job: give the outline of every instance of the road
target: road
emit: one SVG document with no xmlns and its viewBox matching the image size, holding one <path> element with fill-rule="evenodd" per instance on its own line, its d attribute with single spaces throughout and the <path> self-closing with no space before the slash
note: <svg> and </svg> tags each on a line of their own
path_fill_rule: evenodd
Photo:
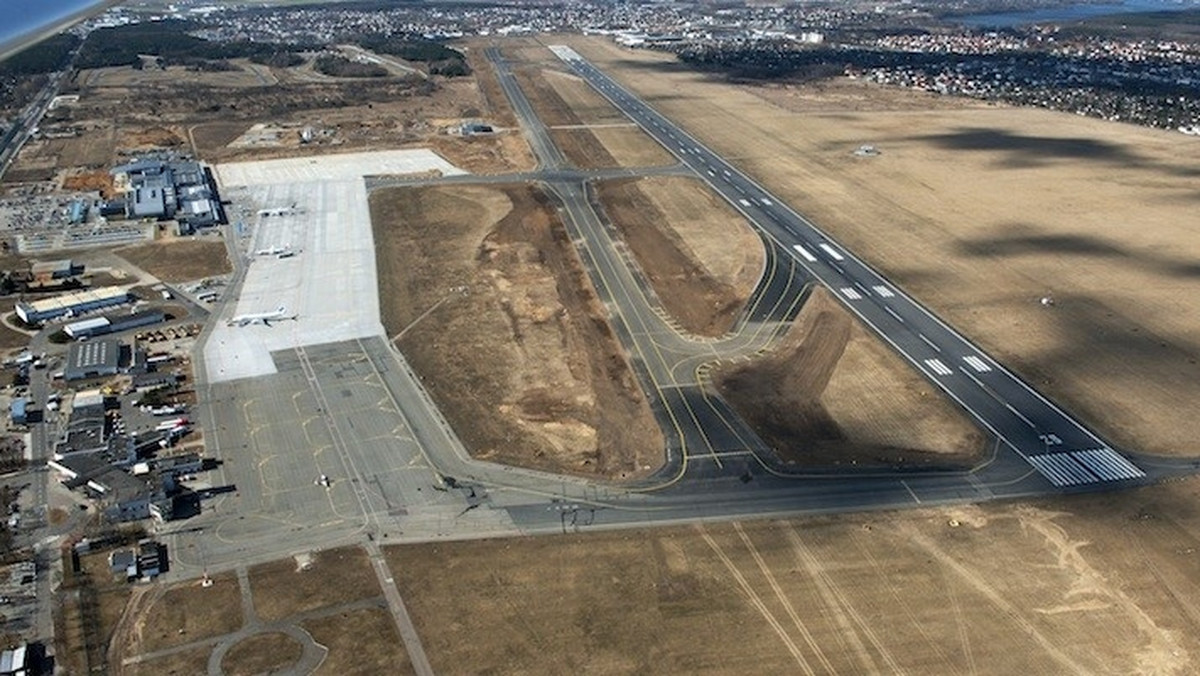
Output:
<svg viewBox="0 0 1200 676">
<path fill-rule="evenodd" d="M 1146 473 L 1110 445 L 941 320 L 770 192 L 641 100 L 568 47 L 550 47 L 570 68 L 699 176 L 769 239 L 779 245 L 912 365 L 956 401 L 980 423 L 1057 488 L 1141 479 Z"/>
</svg>

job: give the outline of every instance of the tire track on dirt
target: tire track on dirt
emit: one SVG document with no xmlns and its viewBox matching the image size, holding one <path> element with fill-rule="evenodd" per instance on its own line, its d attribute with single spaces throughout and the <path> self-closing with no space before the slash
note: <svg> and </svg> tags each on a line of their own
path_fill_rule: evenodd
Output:
<svg viewBox="0 0 1200 676">
<path fill-rule="evenodd" d="M 1015 606 L 977 574 L 956 560 L 925 535 L 919 532 L 909 524 L 903 524 L 900 529 L 908 541 L 919 547 L 995 606 L 1026 635 L 1039 645 L 1047 655 L 1062 667 L 1061 673 L 1069 672 L 1083 676 L 1090 674 L 1090 670 L 1079 664 L 1055 645 L 1054 641 L 1047 637 Z"/>
<path fill-rule="evenodd" d="M 795 554 L 813 578 L 823 600 L 841 629 L 840 636 L 849 642 L 864 669 L 870 673 L 882 673 L 867 648 L 859 637 L 859 631 L 863 635 L 883 660 L 889 674 L 901 674 L 905 673 L 903 668 L 882 643 L 869 625 L 841 591 L 837 584 L 825 570 L 817 558 L 799 536 L 793 524 L 785 529 L 785 534 Z M 858 633 L 853 629 L 857 625 Z"/>
<path fill-rule="evenodd" d="M 800 618 L 793 605 L 780 586 L 775 577 L 758 550 L 744 530 L 740 523 L 735 522 L 733 526 L 758 566 L 768 584 L 807 644 L 823 667 L 831 674 L 838 672 L 825 655 L 807 627 Z"/>
<path fill-rule="evenodd" d="M 751 604 L 755 607 L 779 637 L 805 674 L 815 676 L 815 672 L 798 647 L 781 624 L 767 607 L 737 567 L 714 539 L 708 534 L 703 525 L 698 525 L 697 529 L 703 539 L 714 552 L 733 576 L 740 587 L 746 594 Z"/>
</svg>

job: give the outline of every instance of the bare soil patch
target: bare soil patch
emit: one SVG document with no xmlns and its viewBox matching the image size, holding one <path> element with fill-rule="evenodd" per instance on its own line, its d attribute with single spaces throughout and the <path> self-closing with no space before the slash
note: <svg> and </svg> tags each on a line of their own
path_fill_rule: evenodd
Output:
<svg viewBox="0 0 1200 676">
<path fill-rule="evenodd" d="M 391 547 L 385 553 L 435 671 L 452 671 L 468 663 L 477 672 L 506 673 L 885 673 L 1190 673 L 1200 649 L 1200 621 L 1191 609 L 1200 598 L 1200 563 L 1187 552 L 1200 551 L 1200 515 L 1194 507 L 1200 484 L 1194 480 L 1132 492 L 1052 500 L 1030 505 L 1006 504 L 747 523 Z"/>
<path fill-rule="evenodd" d="M 474 457 L 515 465 L 596 476 L 622 478 L 639 475 L 662 464 L 663 440 L 631 368 L 561 222 L 544 194 L 528 185 L 497 187 L 436 187 L 375 192 L 371 200 L 384 325 L 404 353 Z"/>
<path fill-rule="evenodd" d="M 124 613 L 120 630 L 113 641 L 123 655 L 135 655 L 152 652 L 230 633 L 240 628 L 243 622 L 240 601 L 240 586 L 234 573 L 224 573 L 212 577 L 213 584 L 205 588 L 198 579 L 173 585 L 138 589 Z"/>
<path fill-rule="evenodd" d="M 156 242 L 118 249 L 116 253 L 133 264 L 165 282 L 178 283 L 227 273 L 231 271 L 224 240 L 219 238 L 185 239 L 181 238 Z"/>
<path fill-rule="evenodd" d="M 754 288 L 763 268 L 765 256 L 762 242 L 745 221 L 698 180 L 679 177 L 655 177 L 601 182 L 597 184 L 597 196 L 608 217 L 620 231 L 644 274 L 666 310 L 689 332 L 706 336 L 720 336 L 729 330 Z"/>
<path fill-rule="evenodd" d="M 223 122 L 217 121 L 195 125 L 189 129 L 189 137 L 198 156 L 207 158 L 211 157 L 231 143 L 244 133 L 252 125 L 245 121 Z"/>
<path fill-rule="evenodd" d="M 364 676 L 383 673 L 400 675 L 413 673 L 403 642 L 388 611 L 381 608 L 370 608 L 338 613 L 303 622 L 303 628 L 311 634 L 315 641 L 327 649 L 328 654 L 315 673 L 316 676 L 344 676 L 360 674 Z"/>
<path fill-rule="evenodd" d="M 290 666 L 299 661 L 303 651 L 303 646 L 287 634 L 270 632 L 252 635 L 240 641 L 228 650 L 221 661 L 221 668 L 225 676 L 251 676 L 267 673 L 282 673 Z"/>
<path fill-rule="evenodd" d="M 249 574 L 256 614 L 264 621 L 277 621 L 296 614 L 336 604 L 382 595 L 377 579 L 364 550 L 357 547 L 345 547 L 313 553 L 307 567 L 303 569 L 296 559 L 285 559 L 251 567 Z"/>
<path fill-rule="evenodd" d="M 1159 454 L 1192 455 L 1200 428 L 1200 302 L 1200 244 L 1191 226 L 1200 196 L 1195 179 L 1200 173 L 1200 141 L 1179 134 L 1041 110 L 985 105 L 842 80 L 795 88 L 732 86 L 680 68 L 662 54 L 621 49 L 600 40 L 572 39 L 578 48 L 687 129 L 739 165 L 1013 369 L 1119 446 Z M 866 142 L 882 152 L 871 158 L 854 157 L 853 150 Z M 1050 308 L 1038 303 L 1047 294 L 1057 302 Z"/>
<path fill-rule="evenodd" d="M 715 370 L 712 380 L 725 399 L 787 463 L 823 466 L 966 466 L 980 458 L 986 440 L 961 410 L 908 366 L 820 287 L 813 291 L 782 342 L 773 352 L 751 361 L 723 366 Z"/>
<path fill-rule="evenodd" d="M 103 198 L 107 199 L 115 196 L 114 179 L 110 172 L 103 169 L 98 170 L 82 171 L 69 174 L 63 177 L 62 186 L 63 190 L 78 192 L 98 191 Z"/>
</svg>

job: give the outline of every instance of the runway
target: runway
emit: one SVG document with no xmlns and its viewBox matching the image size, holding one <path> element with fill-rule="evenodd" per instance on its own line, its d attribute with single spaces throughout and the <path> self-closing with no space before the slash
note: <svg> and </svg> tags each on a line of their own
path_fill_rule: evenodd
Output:
<svg viewBox="0 0 1200 676">
<path fill-rule="evenodd" d="M 1114 482 L 1136 481 L 1146 476 L 1143 469 L 1004 367 L 774 195 L 600 71 L 569 47 L 554 46 L 550 49 L 578 75 L 698 175 L 770 240 L 775 242 L 913 366 L 963 407 L 986 429 L 1000 439 L 1003 447 L 1023 459 L 1052 486 L 1062 488 Z"/>
</svg>

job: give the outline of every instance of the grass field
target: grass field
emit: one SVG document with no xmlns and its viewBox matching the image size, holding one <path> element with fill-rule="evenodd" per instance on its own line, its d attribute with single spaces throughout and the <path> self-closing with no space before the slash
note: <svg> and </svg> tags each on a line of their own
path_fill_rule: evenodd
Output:
<svg viewBox="0 0 1200 676">
<path fill-rule="evenodd" d="M 964 412 L 875 337 L 822 287 L 813 290 L 781 344 L 768 354 L 747 361 L 719 365 L 712 375 L 715 386 L 734 408 L 786 462 L 809 466 L 840 467 L 969 467 L 982 459 L 987 441 Z"/>
<path fill-rule="evenodd" d="M 1200 519 L 1191 504 L 1200 485 L 1194 480 L 1141 491 L 1043 502 L 603 533 L 391 547 L 385 553 L 436 672 L 527 673 L 683 674 L 777 673 L 1190 674 L 1200 650 L 1200 620 L 1191 609 L 1200 598 L 1195 554 Z"/>
<path fill-rule="evenodd" d="M 688 331 L 698 335 L 719 336 L 731 328 L 762 273 L 765 257 L 763 244 L 746 221 L 699 181 L 680 177 L 656 177 L 631 180 L 618 180 L 596 183 L 596 193 L 606 214 L 620 232 L 645 276 L 668 312 Z"/>
<path fill-rule="evenodd" d="M 251 567 L 249 573 L 255 611 L 260 619 L 271 621 L 332 605 L 381 595 L 377 579 L 364 551 L 353 546 L 314 553 L 307 565 L 291 558 Z"/>
<path fill-rule="evenodd" d="M 118 249 L 115 253 L 164 282 L 177 283 L 225 274 L 231 271 L 224 240 L 219 238 L 181 239 L 160 241 Z"/>
<path fill-rule="evenodd" d="M 225 676 L 253 676 L 266 673 L 280 673 L 300 659 L 303 647 L 290 637 L 283 633 L 269 632 L 250 636 L 235 644 L 224 656 L 221 662 L 221 668 Z"/>
<path fill-rule="evenodd" d="M 843 80 L 803 86 L 740 87 L 682 69 L 664 54 L 621 49 L 601 39 L 568 38 L 577 48 L 689 131 L 734 162 L 1042 390 L 1121 446 L 1153 453 L 1190 455 L 1200 428 L 1200 416 L 1190 415 L 1200 395 L 1200 244 L 1190 227 L 1200 195 L 1196 181 L 1200 168 L 1200 140 L 1173 133 L 1034 109 L 1008 108 Z M 862 144 L 874 144 L 882 154 L 864 158 L 852 154 Z M 1056 302 L 1050 308 L 1038 303 L 1047 294 Z"/>
</svg>

